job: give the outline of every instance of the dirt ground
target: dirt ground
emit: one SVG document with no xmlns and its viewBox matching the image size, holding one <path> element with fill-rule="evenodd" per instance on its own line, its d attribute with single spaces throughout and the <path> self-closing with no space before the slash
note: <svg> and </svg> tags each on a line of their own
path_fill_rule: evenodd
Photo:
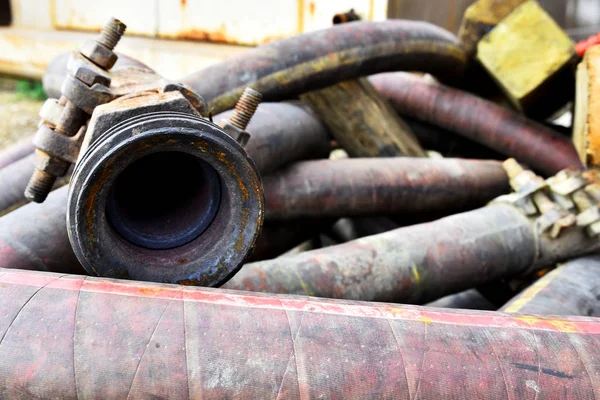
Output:
<svg viewBox="0 0 600 400">
<path fill-rule="evenodd" d="M 44 101 L 37 99 L 21 92 L 17 89 L 17 81 L 0 78 L 0 149 L 4 148 L 24 137 L 29 136 L 35 133 L 39 119 L 38 113 Z"/>
</svg>

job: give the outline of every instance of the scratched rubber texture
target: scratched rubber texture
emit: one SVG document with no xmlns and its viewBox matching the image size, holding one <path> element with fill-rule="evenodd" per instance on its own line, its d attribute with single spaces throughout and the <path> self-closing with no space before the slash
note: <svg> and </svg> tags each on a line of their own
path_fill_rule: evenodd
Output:
<svg viewBox="0 0 600 400">
<path fill-rule="evenodd" d="M 561 315 L 575 315 L 600 317 L 600 256 L 595 255 L 586 257 L 581 257 L 564 263 L 554 270 L 544 276 L 505 305 L 501 310 L 507 312 Z"/>
<path fill-rule="evenodd" d="M 368 79 L 373 85 L 390 103 L 399 114 L 415 118 L 439 126 L 484 145 L 509 157 L 514 157 L 534 169 L 548 175 L 553 175 L 559 171 L 570 166 L 583 168 L 576 151 L 569 138 L 558 133 L 517 113 L 471 94 L 442 85 L 432 84 L 421 78 L 407 73 L 396 72 L 372 76 Z"/>
<path fill-rule="evenodd" d="M 447 215 L 454 211 L 462 211 L 483 206 L 494 198 L 510 191 L 506 174 L 498 161 L 451 159 L 436 159 L 396 157 L 392 158 L 361 158 L 299 162 L 263 178 L 266 218 L 272 220 L 283 220 L 310 217 L 336 217 L 399 214 L 413 214 L 423 212 L 443 211 Z"/>
<path fill-rule="evenodd" d="M 27 271 L 0 270 L 0 397 L 15 399 L 44 398 L 131 399 L 220 399 L 224 398 L 297 399 L 316 398 L 339 399 L 441 399 L 464 398 L 526 399 L 544 398 L 585 399 L 600 395 L 600 320 L 592 318 L 554 318 L 471 311 L 446 310 L 389 304 L 328 300 L 297 296 L 267 295 L 221 290 L 71 276 Z"/>
<path fill-rule="evenodd" d="M 223 288 L 274 293 L 298 294 L 322 297 L 372 301 L 384 301 L 420 304 L 500 278 L 518 275 L 530 268 L 535 263 L 538 238 L 527 219 L 511 206 L 498 204 L 443 218 L 429 223 L 414 225 L 324 248 L 305 252 L 296 255 L 245 264 L 235 276 L 225 284 Z"/>
</svg>

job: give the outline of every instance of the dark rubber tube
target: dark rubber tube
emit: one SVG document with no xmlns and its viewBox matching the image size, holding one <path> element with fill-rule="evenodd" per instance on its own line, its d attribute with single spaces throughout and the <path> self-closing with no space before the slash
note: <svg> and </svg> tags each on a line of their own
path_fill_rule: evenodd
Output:
<svg viewBox="0 0 600 400">
<path fill-rule="evenodd" d="M 295 219 L 309 217 L 335 217 L 398 214 L 412 214 L 424 212 L 467 210 L 483 206 L 495 197 L 509 192 L 508 179 L 500 163 L 496 161 L 480 161 L 476 160 L 411 158 L 397 157 L 308 161 L 292 164 L 287 168 L 265 177 L 263 181 L 266 203 L 266 218 L 273 220 Z"/>
<path fill-rule="evenodd" d="M 600 249 L 600 241 L 586 236 L 583 230 L 574 228 L 561 234 L 560 240 L 552 240 L 540 234 L 530 221 L 510 205 L 496 204 L 465 213 L 457 214 L 429 223 L 411 226 L 321 249 L 305 252 L 295 256 L 247 264 L 223 287 L 233 289 L 278 293 L 303 294 L 322 297 L 420 304 L 488 282 L 521 274 Z"/>
<path fill-rule="evenodd" d="M 545 126 L 534 122 L 514 112 L 468 93 L 441 85 L 433 84 L 415 75 L 399 72 L 373 76 L 368 79 L 382 95 L 387 98 L 399 114 L 415 118 L 444 128 L 482 144 L 507 156 L 512 157 L 538 171 L 547 175 L 552 175 L 563 169 L 572 166 L 582 168 L 581 162 L 570 140 Z"/>
<path fill-rule="evenodd" d="M 380 72 L 403 70 L 429 72 L 441 78 L 456 78 L 462 76 L 466 62 L 466 57 L 455 36 L 441 28 L 425 22 L 398 20 L 389 20 L 380 22 L 358 21 L 338 25 L 322 30 L 301 34 L 254 48 L 183 78 L 183 82 L 193 88 L 209 102 L 209 109 L 216 113 L 233 108 L 245 87 L 249 86 L 262 93 L 265 101 L 276 101 L 292 98 L 308 91 L 325 87 L 342 81 Z"/>
<path fill-rule="evenodd" d="M 600 256 L 595 255 L 575 259 L 565 263 L 544 276 L 500 309 L 505 312 L 514 312 L 530 314 L 575 315 L 600 317 Z"/>
<path fill-rule="evenodd" d="M 544 398 L 589 399 L 600 393 L 600 320 L 595 318 L 554 318 L 474 311 L 445 310 L 410 306 L 255 294 L 230 291 L 21 271 L 0 270 L 0 398 L 121 399 L 129 398 L 166 399 L 416 399 L 531 399 L 541 392 Z"/>
<path fill-rule="evenodd" d="M 19 160 L 33 153 L 35 148 L 33 141 L 33 135 L 28 135 L 14 144 L 4 149 L 0 153 L 0 169 L 5 167 L 10 164 Z"/>
</svg>

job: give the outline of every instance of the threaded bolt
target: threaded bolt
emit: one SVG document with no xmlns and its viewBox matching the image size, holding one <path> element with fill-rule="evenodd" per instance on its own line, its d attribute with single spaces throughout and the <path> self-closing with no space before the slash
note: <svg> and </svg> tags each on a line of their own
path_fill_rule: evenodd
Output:
<svg viewBox="0 0 600 400">
<path fill-rule="evenodd" d="M 114 49 L 121 38 L 124 34 L 126 29 L 126 25 L 119 20 L 112 17 L 103 28 L 97 40 L 102 45 L 111 50 L 115 50 Z"/>
<path fill-rule="evenodd" d="M 515 177 L 525 170 L 524 169 L 514 158 L 509 158 L 502 163 L 503 168 L 507 174 L 510 180 L 511 179 Z"/>
<path fill-rule="evenodd" d="M 31 178 L 25 190 L 25 197 L 33 202 L 40 203 L 44 202 L 51 190 L 57 178 L 56 177 L 36 168 L 33 173 Z"/>
<path fill-rule="evenodd" d="M 242 94 L 236 105 L 232 116 L 230 119 L 231 124 L 242 131 L 246 129 L 250 121 L 262 99 L 262 94 L 254 89 L 247 87 Z"/>
</svg>

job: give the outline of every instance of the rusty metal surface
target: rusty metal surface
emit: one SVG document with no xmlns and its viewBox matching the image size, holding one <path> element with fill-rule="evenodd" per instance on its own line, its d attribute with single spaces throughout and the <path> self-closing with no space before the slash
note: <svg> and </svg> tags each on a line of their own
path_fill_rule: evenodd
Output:
<svg viewBox="0 0 600 400">
<path fill-rule="evenodd" d="M 10 164 L 19 160 L 33 153 L 34 149 L 33 140 L 33 135 L 26 135 L 28 136 L 20 140 L 16 143 L 4 149 L 0 153 L 0 169 L 5 167 Z"/>
<path fill-rule="evenodd" d="M 300 219 L 307 217 L 323 217 L 398 214 L 412 214 L 425 212 L 466 210 L 482 206 L 494 198 L 509 191 L 508 179 L 499 162 L 455 159 L 435 159 L 399 157 L 307 161 L 293 164 L 287 168 L 265 177 L 263 181 L 266 201 L 266 218 L 272 220 Z"/>
<path fill-rule="evenodd" d="M 68 73 L 67 65 L 72 52 L 66 52 L 58 55 L 50 61 L 45 71 L 42 81 L 46 95 L 51 98 L 59 98 L 61 95 L 61 87 L 64 80 Z M 152 71 L 147 65 L 127 55 L 117 52 L 118 58 L 115 64 L 111 69 L 112 74 L 118 74 L 117 71 L 125 69 L 136 68 L 143 70 Z"/>
<path fill-rule="evenodd" d="M 213 112 L 217 113 L 232 108 L 245 87 L 249 86 L 262 93 L 265 102 L 292 98 L 304 92 L 321 88 L 346 80 L 375 73 L 396 70 L 418 70 L 432 73 L 442 78 L 455 78 L 461 75 L 467 59 L 457 44 L 457 39 L 447 31 L 427 23 L 398 20 L 389 20 L 378 22 L 358 21 L 334 26 L 330 28 L 280 40 L 248 50 L 225 61 L 185 77 L 182 81 L 204 96 Z"/>
<path fill-rule="evenodd" d="M 544 276 L 501 308 L 501 311 L 515 313 L 565 315 L 575 315 L 600 317 L 600 256 L 587 256 L 568 261 Z"/>
<path fill-rule="evenodd" d="M 259 175 L 254 165 L 242 148 L 217 126 L 177 106 L 183 98 L 177 91 L 122 99 L 105 106 L 94 115 L 99 138 L 90 145 L 77 165 L 71 181 L 67 215 L 69 237 L 75 253 L 90 274 L 193 285 L 214 285 L 224 281 L 237 270 L 255 242 L 263 221 L 263 194 Z M 157 107 L 139 115 L 137 106 L 139 102 Z M 165 164 L 159 160 L 143 161 L 158 156 L 169 156 Z M 135 116 L 127 118 L 127 104 Z M 207 174 L 215 175 L 215 185 Z M 134 167 L 144 161 L 144 167 Z"/>
<path fill-rule="evenodd" d="M 582 168 L 581 162 L 570 140 L 552 130 L 488 101 L 467 93 L 440 85 L 431 84 L 416 76 L 405 73 L 389 73 L 370 77 L 371 82 L 391 103 L 400 114 L 416 118 L 445 128 L 489 147 L 507 156 L 512 157 L 547 175 L 552 175 L 565 168 L 572 166 Z"/>
<path fill-rule="evenodd" d="M 516 208 L 501 203 L 468 212 L 454 215 L 429 223 L 411 226 L 286 258 L 247 264 L 223 287 L 233 289 L 278 293 L 303 294 L 322 297 L 356 299 L 372 301 L 388 301 L 420 304 L 494 280 L 517 275 L 600 249 L 600 243 L 587 237 L 580 229 L 572 229 L 562 234 L 559 240 L 536 234 L 535 228 Z"/>
<path fill-rule="evenodd" d="M 296 399 L 316 398 L 339 399 L 418 399 L 495 398 L 504 399 L 539 398 L 588 399 L 600 393 L 600 319 L 580 317 L 554 317 L 437 309 L 402 305 L 328 300 L 297 296 L 275 296 L 212 289 L 90 278 L 46 273 L 0 270 L 0 337 L 0 396 L 4 398 L 91 398 L 114 399 L 132 398 L 215 399 L 225 398 Z"/>
</svg>

